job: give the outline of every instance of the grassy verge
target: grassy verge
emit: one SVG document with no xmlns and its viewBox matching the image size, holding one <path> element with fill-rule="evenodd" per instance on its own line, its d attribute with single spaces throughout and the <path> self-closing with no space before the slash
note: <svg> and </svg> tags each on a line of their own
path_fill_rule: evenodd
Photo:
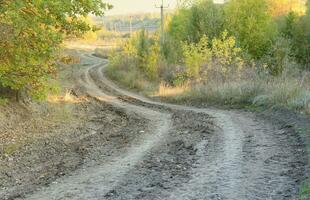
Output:
<svg viewBox="0 0 310 200">
<path fill-rule="evenodd" d="M 210 81 L 203 84 L 190 84 L 179 86 L 172 86 L 165 84 L 159 80 L 150 80 L 140 71 L 134 67 L 120 68 L 110 65 L 107 70 L 107 75 L 113 80 L 118 82 L 124 87 L 140 92 L 151 97 L 158 97 L 163 100 L 171 102 L 180 103 L 192 102 L 201 103 L 209 105 L 236 107 L 242 108 L 251 107 L 257 108 L 258 107 L 264 108 L 277 107 L 282 107 L 299 112 L 303 114 L 310 115 L 310 80 L 306 80 L 306 78 L 298 78 L 296 77 L 283 75 L 279 77 L 260 78 L 256 77 L 252 79 L 247 79 L 236 81 L 218 82 L 220 81 Z"/>
<path fill-rule="evenodd" d="M 122 87 L 127 88 L 136 92 L 139 92 L 143 94 L 148 96 L 153 94 L 158 89 L 160 82 L 159 82 L 155 80 L 150 80 L 142 73 L 136 68 L 129 65 L 128 66 L 127 64 L 125 68 L 118 68 L 113 65 L 114 64 L 109 64 L 106 71 L 107 74 L 110 79 L 115 81 L 119 83 Z"/>
<path fill-rule="evenodd" d="M 183 93 L 168 97 L 172 101 L 176 100 L 181 101 L 195 101 L 207 103 L 213 105 L 220 105 L 244 107 L 249 106 L 267 107 L 280 106 L 302 112 L 303 113 L 310 114 L 310 91 L 300 86 L 299 83 L 294 80 L 273 80 L 269 81 L 259 80 L 252 81 L 247 81 L 221 83 L 210 83 L 203 85 L 196 85 L 191 87 Z"/>
</svg>

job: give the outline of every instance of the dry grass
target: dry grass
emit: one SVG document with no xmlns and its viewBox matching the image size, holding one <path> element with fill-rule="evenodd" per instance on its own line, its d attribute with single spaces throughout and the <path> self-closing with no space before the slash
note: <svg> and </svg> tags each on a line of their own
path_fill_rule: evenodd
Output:
<svg viewBox="0 0 310 200">
<path fill-rule="evenodd" d="M 60 58 L 60 62 L 64 64 L 72 65 L 73 64 L 79 64 L 80 62 L 80 57 L 78 57 L 76 56 L 63 54 Z"/>
<path fill-rule="evenodd" d="M 72 94 L 68 91 L 66 91 L 64 95 L 49 95 L 47 100 L 48 102 L 53 104 L 60 103 L 68 103 L 75 104 L 84 102 L 88 102 L 89 100 L 86 96 L 78 97 Z"/>
<path fill-rule="evenodd" d="M 310 76 L 305 72 L 299 72 L 295 69 L 289 69 L 282 74 L 282 76 L 277 77 L 267 76 L 259 76 L 252 71 L 242 74 L 242 79 L 234 78 L 225 81 L 214 79 L 209 80 L 203 84 L 196 84 L 174 87 L 161 82 L 153 81 L 148 80 L 141 72 L 133 67 L 121 67 L 109 66 L 107 73 L 110 78 L 117 81 L 125 87 L 136 90 L 152 97 L 160 97 L 171 102 L 179 102 L 179 103 L 191 101 L 214 105 L 223 105 L 243 107 L 246 106 L 256 106 L 267 107 L 280 106 L 296 110 L 310 115 Z"/>
<path fill-rule="evenodd" d="M 169 85 L 165 83 L 160 83 L 158 91 L 152 96 L 157 97 L 171 97 L 184 94 L 185 93 L 189 90 L 189 87 L 186 85 L 174 87 L 170 86 Z"/>
<path fill-rule="evenodd" d="M 117 68 L 111 65 L 107 68 L 107 74 L 111 79 L 116 81 L 122 86 L 136 91 L 141 92 L 146 95 L 150 95 L 154 93 L 158 88 L 159 87 L 159 83 L 155 81 L 151 81 L 146 78 L 143 74 L 143 73 L 138 70 L 134 68 L 129 66 L 125 68 Z"/>
<path fill-rule="evenodd" d="M 73 117 L 74 110 L 77 105 L 83 103 L 91 101 L 85 96 L 77 96 L 72 94 L 71 91 L 67 90 L 63 95 L 49 95 L 47 100 L 48 104 L 47 103 L 48 116 L 49 120 L 56 123 L 62 122 L 60 123 L 68 122 L 74 120 L 74 115 Z"/>
<path fill-rule="evenodd" d="M 310 84 L 306 82 L 301 82 L 301 79 L 297 79 L 294 77 L 284 77 L 274 78 L 262 79 L 259 78 L 240 81 L 231 81 L 223 83 L 215 82 L 211 81 L 205 84 L 190 86 L 192 87 L 177 87 L 175 88 L 167 86 L 161 86 L 159 90 L 154 94 L 166 98 L 170 101 L 197 101 L 209 104 L 239 106 L 247 106 L 251 105 L 268 107 L 277 106 L 281 106 L 296 110 L 310 115 L 310 90 L 309 88 Z"/>
</svg>

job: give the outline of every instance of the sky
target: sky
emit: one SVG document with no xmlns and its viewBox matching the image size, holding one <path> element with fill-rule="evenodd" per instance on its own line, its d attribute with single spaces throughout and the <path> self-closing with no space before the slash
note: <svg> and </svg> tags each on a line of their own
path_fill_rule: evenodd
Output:
<svg viewBox="0 0 310 200">
<path fill-rule="evenodd" d="M 160 6 L 161 2 L 161 0 L 106 0 L 104 1 L 110 3 L 115 7 L 111 10 L 106 12 L 106 15 L 121 15 L 137 13 L 159 12 L 159 9 L 155 6 Z M 177 0 L 164 0 L 165 4 L 169 5 L 169 9 L 172 9 L 176 7 L 176 4 Z"/>
</svg>

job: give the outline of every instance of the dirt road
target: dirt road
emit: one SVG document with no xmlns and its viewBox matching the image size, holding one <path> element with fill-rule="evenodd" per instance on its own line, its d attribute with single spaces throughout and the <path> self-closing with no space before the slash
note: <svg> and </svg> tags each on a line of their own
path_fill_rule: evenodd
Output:
<svg viewBox="0 0 310 200">
<path fill-rule="evenodd" d="M 87 199 L 127 200 L 140 199 L 150 200 L 155 199 L 194 200 L 264 200 L 268 199 L 281 200 L 290 200 L 297 199 L 299 186 L 305 171 L 304 154 L 297 137 L 284 129 L 280 129 L 268 122 L 257 118 L 253 114 L 240 111 L 231 111 L 212 109 L 203 109 L 156 102 L 121 89 L 104 77 L 104 69 L 107 62 L 88 54 L 83 54 L 82 60 L 86 63 L 78 80 L 79 84 L 84 87 L 88 94 L 100 101 L 104 101 L 116 108 L 125 110 L 127 116 L 138 116 L 145 119 L 136 137 L 129 145 L 125 145 L 116 155 L 105 159 L 99 164 L 91 166 L 85 166 L 28 196 L 24 199 L 34 200 Z"/>
</svg>

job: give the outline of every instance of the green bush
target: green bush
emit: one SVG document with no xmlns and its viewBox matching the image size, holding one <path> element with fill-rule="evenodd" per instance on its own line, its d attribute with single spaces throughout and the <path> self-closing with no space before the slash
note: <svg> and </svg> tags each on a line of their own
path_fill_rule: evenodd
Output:
<svg viewBox="0 0 310 200">
<path fill-rule="evenodd" d="M 235 71 L 237 73 L 242 69 L 244 65 L 240 48 L 236 47 L 236 42 L 234 37 L 228 35 L 228 34 L 225 30 L 219 38 L 214 38 L 211 43 L 211 47 L 209 44 L 210 42 L 206 36 L 202 37 L 198 43 L 184 44 L 183 47 L 183 52 L 184 62 L 187 68 L 187 72 L 188 76 L 195 80 L 205 81 L 209 81 L 209 78 L 219 77 L 223 81 L 228 78 L 228 75 L 232 75 Z"/>
<path fill-rule="evenodd" d="M 160 52 L 159 39 L 156 35 L 151 37 L 148 34 L 144 29 L 135 35 L 124 44 L 124 48 L 118 52 L 114 52 L 109 58 L 110 62 L 107 71 L 108 75 L 113 79 L 118 80 L 121 84 L 126 85 L 130 88 L 134 89 L 143 90 L 147 90 L 152 87 L 151 81 L 155 81 L 155 83 L 158 78 L 159 72 L 158 65 L 159 67 Z"/>
<path fill-rule="evenodd" d="M 266 53 L 261 59 L 264 64 L 266 64 L 265 68 L 267 69 L 269 74 L 276 76 L 281 75 L 281 74 L 286 67 L 288 65 L 291 63 L 290 50 L 290 42 L 287 38 L 279 37 Z"/>
<path fill-rule="evenodd" d="M 196 80 L 198 80 L 202 77 L 206 70 L 202 70 L 203 65 L 208 63 L 211 62 L 212 56 L 212 52 L 208 47 L 208 38 L 205 36 L 200 39 L 200 40 L 197 44 L 193 43 L 189 44 L 184 44 L 183 47 L 183 51 L 184 61 L 187 68 L 187 74 L 192 78 Z"/>
</svg>

